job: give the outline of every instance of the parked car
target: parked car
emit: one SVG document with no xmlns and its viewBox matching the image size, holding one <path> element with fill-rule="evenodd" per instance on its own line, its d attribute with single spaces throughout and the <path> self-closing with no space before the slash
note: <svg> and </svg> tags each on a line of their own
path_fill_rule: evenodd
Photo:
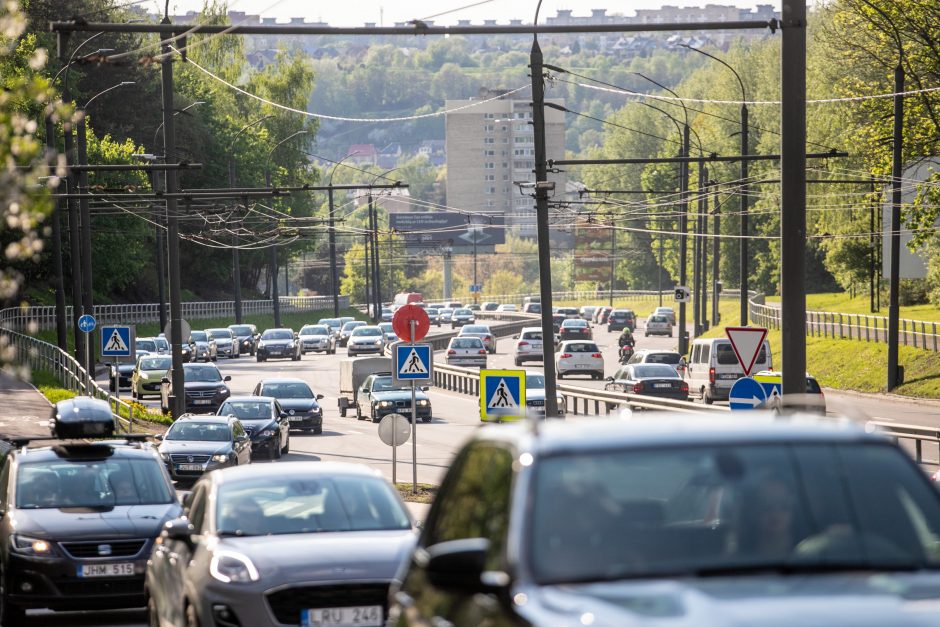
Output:
<svg viewBox="0 0 940 627">
<path fill-rule="evenodd" d="M 256 353 L 256 361 L 261 362 L 275 358 L 287 358 L 298 362 L 302 355 L 300 342 L 292 329 L 287 328 L 266 329 L 260 337 Z"/>
<path fill-rule="evenodd" d="M 671 337 L 673 336 L 673 324 L 666 315 L 658 314 L 651 314 L 647 319 L 645 326 L 644 333 L 645 337 L 652 335 L 665 335 Z"/>
<path fill-rule="evenodd" d="M 613 309 L 609 314 L 606 321 L 609 332 L 621 331 L 625 328 L 629 328 L 632 334 L 636 329 L 636 315 L 632 310 L 626 309 Z"/>
<path fill-rule="evenodd" d="M 348 344 L 350 336 L 353 330 L 359 327 L 365 326 L 368 324 L 364 321 L 355 320 L 351 320 L 344 323 L 341 329 L 339 337 L 339 345 L 345 348 Z"/>
<path fill-rule="evenodd" d="M 316 325 L 304 325 L 298 333 L 298 338 L 301 344 L 301 349 L 302 353 L 311 352 L 321 352 L 327 354 L 335 354 L 336 350 L 336 338 L 330 327 L 324 324 L 318 324 Z"/>
<path fill-rule="evenodd" d="M 275 398 L 286 414 L 291 429 L 309 431 L 315 434 L 321 434 L 323 426 L 323 412 L 319 401 L 324 398 L 323 394 L 315 393 L 307 383 L 301 379 L 295 378 L 271 378 L 260 381 L 254 388 L 252 395 Z"/>
<path fill-rule="evenodd" d="M 527 411 L 531 414 L 543 418 L 545 417 L 545 378 L 543 373 L 537 372 L 526 372 L 526 401 Z M 557 417 L 564 418 L 566 414 L 566 403 L 562 394 L 556 392 L 556 405 L 558 410 Z"/>
<path fill-rule="evenodd" d="M 673 366 L 661 363 L 649 363 L 645 364 L 630 364 L 620 367 L 612 377 L 608 377 L 604 390 L 665 398 L 684 401 L 688 400 L 689 387 Z"/>
<path fill-rule="evenodd" d="M 132 397 L 136 399 L 142 399 L 147 396 L 160 396 L 162 379 L 172 367 L 172 357 L 168 355 L 149 355 L 138 358 L 131 377 L 131 385 Z"/>
<path fill-rule="evenodd" d="M 604 625 L 921 625 L 940 624 L 940 605 L 926 602 L 912 617 L 913 591 L 934 599 L 940 561 L 934 542 L 940 535 L 940 497 L 923 472 L 893 442 L 856 424 L 802 418 L 780 421 L 756 412 L 747 418 L 661 415 L 631 420 L 545 421 L 536 436 L 527 424 L 494 425 L 477 428 L 453 460 L 430 509 L 415 550 L 402 567 L 390 591 L 389 625 Z"/>
<path fill-rule="evenodd" d="M 597 380 L 603 379 L 604 373 L 604 362 L 602 353 L 594 341 L 569 340 L 561 342 L 555 356 L 556 372 L 559 380 L 572 374 L 583 374 Z"/>
<path fill-rule="evenodd" d="M 195 330 L 191 332 L 189 342 L 193 347 L 193 361 L 203 360 L 207 362 L 212 361 L 218 361 L 217 345 L 205 330 Z"/>
<path fill-rule="evenodd" d="M 455 309 L 451 317 L 451 324 L 452 328 L 460 327 L 469 324 L 473 324 L 475 321 L 475 317 L 474 312 L 466 308 Z"/>
<path fill-rule="evenodd" d="M 459 336 L 450 339 L 445 355 L 447 365 L 464 366 L 473 366 L 485 368 L 487 363 L 487 356 L 488 352 L 480 338 L 468 336 Z"/>
<path fill-rule="evenodd" d="M 239 354 L 247 354 L 251 356 L 255 356 L 259 335 L 256 326 L 251 324 L 237 324 L 228 326 L 239 346 Z"/>
<path fill-rule="evenodd" d="M 233 416 L 239 420 L 251 440 L 251 458 L 278 459 L 285 453 L 289 452 L 290 445 L 289 434 L 291 426 L 288 414 L 273 397 L 251 396 L 235 396 L 226 400 L 216 413 L 221 416 Z"/>
<path fill-rule="evenodd" d="M 518 311 L 517 305 L 510 303 L 505 303 L 499 305 L 496 309 L 497 312 L 514 312 Z"/>
<path fill-rule="evenodd" d="M 176 419 L 165 433 L 156 437 L 159 442 L 157 449 L 161 456 L 172 479 L 182 483 L 188 483 L 196 480 L 204 474 L 210 471 L 231 466 L 251 463 L 251 442 L 239 420 L 232 416 L 198 415 L 185 414 Z"/>
<path fill-rule="evenodd" d="M 207 330 L 208 335 L 216 344 L 218 356 L 225 356 L 231 359 L 240 357 L 240 345 L 236 340 L 232 331 L 227 328 L 212 328 Z"/>
<path fill-rule="evenodd" d="M 478 337 L 482 340 L 485 347 L 491 354 L 495 354 L 497 349 L 497 339 L 488 325 L 475 325 L 463 326 L 458 334 L 458 337 Z"/>
<path fill-rule="evenodd" d="M 516 341 L 514 348 L 514 365 L 520 366 L 527 361 L 543 361 L 543 336 L 541 327 L 524 327 L 517 336 L 513 336 Z"/>
<path fill-rule="evenodd" d="M 353 329 L 347 341 L 347 352 L 349 356 L 354 356 L 364 354 L 382 354 L 388 341 L 381 328 L 377 326 L 364 325 Z"/>
<path fill-rule="evenodd" d="M 415 544 L 413 524 L 397 492 L 375 471 L 359 465 L 330 462 L 294 462 L 288 474 L 278 463 L 227 469 L 211 473 L 196 484 L 186 502 L 186 516 L 168 522 L 146 570 L 147 589 L 151 591 L 148 607 L 149 625 L 184 625 L 260 627 L 278 625 L 338 625 L 377 626 L 386 624 L 389 584 Z"/>
<path fill-rule="evenodd" d="M 559 333 L 562 341 L 569 340 L 588 340 L 593 339 L 593 334 L 588 322 L 582 319 L 566 319 L 561 323 Z"/>
<path fill-rule="evenodd" d="M 393 413 L 400 413 L 410 420 L 412 411 L 411 388 L 395 383 L 389 372 L 368 375 L 362 384 L 358 392 L 358 401 L 356 407 L 356 415 L 358 420 L 370 419 L 374 422 L 380 422 L 384 416 Z M 415 394 L 415 407 L 417 418 L 427 423 L 432 421 L 432 409 L 430 400 L 425 393 L 426 388 L 419 388 Z"/>
<path fill-rule="evenodd" d="M 185 405 L 184 411 L 188 413 L 215 413 L 220 405 L 230 396 L 230 390 L 226 383 L 232 379 L 228 374 L 224 378 L 218 368 L 213 364 L 203 364 L 191 363 L 183 365 Z M 161 380 L 161 410 L 164 415 L 169 414 L 170 410 L 169 398 L 174 394 L 171 375 L 169 370 Z"/>
<path fill-rule="evenodd" d="M 663 315 L 667 316 L 671 324 L 674 326 L 676 325 L 676 317 L 674 309 L 672 307 L 665 306 L 661 307 L 657 307 L 653 313 L 656 315 Z"/>
</svg>

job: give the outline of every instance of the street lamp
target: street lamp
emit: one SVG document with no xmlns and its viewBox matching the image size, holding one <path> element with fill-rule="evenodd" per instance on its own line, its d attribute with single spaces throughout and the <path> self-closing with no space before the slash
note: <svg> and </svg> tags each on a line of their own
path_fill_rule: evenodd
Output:
<svg viewBox="0 0 940 627">
<path fill-rule="evenodd" d="M 702 50 L 686 44 L 679 44 L 683 47 L 701 54 L 719 63 L 732 72 L 739 84 L 742 101 L 740 115 L 741 132 L 740 130 L 741 144 L 740 150 L 742 157 L 740 165 L 740 245 L 739 249 L 740 295 L 740 324 L 744 326 L 748 325 L 748 283 L 749 279 L 748 264 L 748 235 L 749 227 L 748 204 L 748 166 L 749 162 L 746 157 L 749 153 L 749 116 L 746 89 L 740 76 L 734 68 L 722 59 Z"/>
</svg>

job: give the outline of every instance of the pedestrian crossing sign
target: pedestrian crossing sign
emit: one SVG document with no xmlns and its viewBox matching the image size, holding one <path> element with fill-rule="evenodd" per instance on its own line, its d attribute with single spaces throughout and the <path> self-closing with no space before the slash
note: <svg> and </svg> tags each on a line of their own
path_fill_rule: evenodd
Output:
<svg viewBox="0 0 940 627">
<path fill-rule="evenodd" d="M 433 363 L 431 345 L 427 344 L 418 344 L 396 343 L 394 347 L 394 377 L 398 382 L 411 381 L 431 381 L 432 375 Z"/>
<path fill-rule="evenodd" d="M 101 342 L 101 357 L 134 357 L 135 352 L 133 327 L 127 326 L 107 326 L 103 325 L 100 332 Z"/>
<path fill-rule="evenodd" d="M 481 369 L 480 374 L 480 413 L 482 421 L 501 421 L 521 419 L 526 417 L 525 386 L 525 370 L 489 370 Z"/>
</svg>

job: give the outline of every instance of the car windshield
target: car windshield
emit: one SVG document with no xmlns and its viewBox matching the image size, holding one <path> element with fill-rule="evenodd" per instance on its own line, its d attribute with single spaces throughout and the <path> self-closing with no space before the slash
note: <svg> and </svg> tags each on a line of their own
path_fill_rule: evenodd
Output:
<svg viewBox="0 0 940 627">
<path fill-rule="evenodd" d="M 566 345 L 563 349 L 563 351 L 578 353 L 588 353 L 586 352 L 594 353 L 599 352 L 597 345 L 593 343 L 575 342 Z"/>
<path fill-rule="evenodd" d="M 526 374 L 526 389 L 545 389 L 545 380 L 544 375 L 540 374 Z"/>
<path fill-rule="evenodd" d="M 332 328 L 340 327 L 341 325 L 339 319 L 320 319 L 317 324 L 328 326 Z"/>
<path fill-rule="evenodd" d="M 165 480 L 161 463 L 156 459 L 124 459 L 111 456 L 104 460 L 94 459 L 21 462 L 16 482 L 16 506 L 22 509 L 79 508 L 110 508 L 116 506 L 171 503 L 177 498 Z"/>
<path fill-rule="evenodd" d="M 364 336 L 369 337 L 376 337 L 382 335 L 382 331 L 377 327 L 363 327 L 354 329 L 351 335 L 354 337 L 360 337 Z"/>
<path fill-rule="evenodd" d="M 172 366 L 172 357 L 147 357 L 140 360 L 139 368 L 143 371 L 162 371 L 169 370 Z"/>
<path fill-rule="evenodd" d="M 143 351 L 156 352 L 157 348 L 156 343 L 152 340 L 136 340 L 136 350 Z"/>
<path fill-rule="evenodd" d="M 248 325 L 236 325 L 229 328 L 235 336 L 250 336 L 252 333 L 251 327 Z"/>
<path fill-rule="evenodd" d="M 219 486 L 217 498 L 217 530 L 220 536 L 246 536 L 377 530 L 406 530 L 412 528 L 408 516 L 390 487 L 381 478 L 366 476 L 327 476 L 305 477 L 291 474 L 286 477 L 282 476 L 248 478 Z"/>
<path fill-rule="evenodd" d="M 299 335 L 304 336 L 308 336 L 329 335 L 330 332 L 328 327 L 324 325 L 320 325 L 318 326 L 312 326 L 304 327 L 299 331 Z"/>
<path fill-rule="evenodd" d="M 264 419 L 272 417 L 271 401 L 233 401 L 229 400 L 224 403 L 217 412 L 218 415 L 231 415 L 241 419 Z"/>
<path fill-rule="evenodd" d="M 207 331 L 212 339 L 231 339 L 233 336 L 232 331 L 228 329 L 223 329 L 211 329 Z"/>
<path fill-rule="evenodd" d="M 344 324 L 341 331 L 347 332 L 347 331 L 351 332 L 355 328 L 366 325 L 364 321 L 351 321 Z"/>
<path fill-rule="evenodd" d="M 390 334 L 394 333 L 393 325 L 389 322 L 385 322 L 378 325 L 381 330 L 385 333 Z"/>
<path fill-rule="evenodd" d="M 288 340 L 293 339 L 293 335 L 290 330 L 283 329 L 281 330 L 267 330 L 261 335 L 261 340 Z"/>
<path fill-rule="evenodd" d="M 372 392 L 381 392 L 397 390 L 401 388 L 396 384 L 394 382 L 391 376 L 383 376 L 379 377 L 375 377 L 372 384 Z"/>
<path fill-rule="evenodd" d="M 193 331 L 190 336 L 190 340 L 196 342 L 208 342 L 208 337 L 205 331 Z"/>
<path fill-rule="evenodd" d="M 677 371 L 672 366 L 664 364 L 646 364 L 644 365 L 638 365 L 633 368 L 636 378 L 678 378 Z"/>
<path fill-rule="evenodd" d="M 313 398 L 314 394 L 308 385 L 301 381 L 273 382 L 263 384 L 263 395 L 283 399 L 290 399 Z"/>
<path fill-rule="evenodd" d="M 213 365 L 192 365 L 184 367 L 184 382 L 217 382 L 222 380 L 220 371 Z"/>
<path fill-rule="evenodd" d="M 897 447 L 879 443 L 796 443 L 785 444 L 694 446 L 566 453 L 543 459 L 536 473 L 529 530 L 529 562 L 538 584 L 550 584 L 630 578 L 703 576 L 752 572 L 804 572 L 842 570 L 907 570 L 940 568 L 940 500 L 929 483 Z"/>
<path fill-rule="evenodd" d="M 670 315 L 674 313 L 674 311 L 670 308 L 664 308 L 660 307 L 655 310 L 656 315 L 657 314 Z"/>
<path fill-rule="evenodd" d="M 562 322 L 562 327 L 569 328 L 574 327 L 579 328 L 588 327 L 587 321 L 583 320 L 575 319 L 569 319 Z"/>
<path fill-rule="evenodd" d="M 681 355 L 678 353 L 665 352 L 663 353 L 651 353 L 646 356 L 645 363 L 654 364 L 666 364 L 675 365 L 680 363 L 681 359 Z"/>
<path fill-rule="evenodd" d="M 450 342 L 450 348 L 455 349 L 484 349 L 482 342 L 479 338 L 473 338 L 467 337 L 465 338 L 453 338 Z"/>
<path fill-rule="evenodd" d="M 454 315 L 459 315 L 472 316 L 473 314 L 472 310 L 466 309 L 459 309 L 454 312 Z"/>
<path fill-rule="evenodd" d="M 487 326 L 479 325 L 469 325 L 463 327 L 459 335 L 478 334 L 485 334 L 489 333 L 489 329 Z"/>
<path fill-rule="evenodd" d="M 226 442 L 232 439 L 231 429 L 228 424 L 221 422 L 210 422 L 176 421 L 164 435 L 164 440 L 184 441 Z"/>
<path fill-rule="evenodd" d="M 154 341 L 156 345 L 158 350 L 169 350 L 169 345 L 168 341 L 164 338 L 155 338 Z"/>
<path fill-rule="evenodd" d="M 446 308 L 444 309 L 439 310 L 439 314 L 442 315 L 452 315 L 454 311 L 453 309 Z"/>
</svg>

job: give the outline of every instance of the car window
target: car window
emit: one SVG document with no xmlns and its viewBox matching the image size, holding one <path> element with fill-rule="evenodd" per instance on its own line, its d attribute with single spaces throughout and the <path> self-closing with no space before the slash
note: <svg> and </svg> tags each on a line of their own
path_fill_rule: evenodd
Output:
<svg viewBox="0 0 940 627">
<path fill-rule="evenodd" d="M 286 329 L 276 329 L 274 330 L 267 330 L 261 335 L 261 340 L 278 340 L 293 339 L 293 335 L 291 331 Z"/>
<path fill-rule="evenodd" d="M 140 360 L 139 365 L 140 369 L 146 371 L 164 371 L 170 369 L 172 366 L 172 357 L 145 357 Z"/>
<path fill-rule="evenodd" d="M 646 355 L 645 363 L 656 364 L 667 364 L 674 365 L 680 363 L 681 356 L 677 353 L 650 353 Z"/>
<path fill-rule="evenodd" d="M 562 324 L 563 328 L 577 327 L 581 328 L 582 327 L 587 327 L 587 321 L 583 320 L 575 319 L 566 319 Z"/>
<path fill-rule="evenodd" d="M 398 389 L 396 385 L 395 385 L 391 376 L 382 376 L 380 377 L 375 377 L 373 381 L 371 391 L 374 392 L 379 392 L 392 391 Z"/>
<path fill-rule="evenodd" d="M 190 342 L 207 342 L 208 338 L 207 334 L 203 331 L 192 331 L 190 338 Z"/>
<path fill-rule="evenodd" d="M 636 376 L 640 378 L 655 377 L 678 377 L 677 372 L 674 367 L 666 364 L 654 364 L 648 363 L 634 366 L 634 372 Z"/>
<path fill-rule="evenodd" d="M 212 339 L 232 339 L 232 332 L 228 329 L 220 329 L 211 329 L 207 331 Z"/>
<path fill-rule="evenodd" d="M 341 330 L 345 332 L 347 331 L 351 331 L 357 327 L 361 326 L 365 326 L 365 322 L 361 321 L 351 321 L 344 324 Z"/>
<path fill-rule="evenodd" d="M 382 335 L 381 329 L 374 327 L 361 327 L 353 330 L 350 336 L 357 337 L 377 337 Z"/>
<path fill-rule="evenodd" d="M 137 350 L 153 352 L 157 352 L 157 347 L 155 342 L 151 340 L 137 340 L 135 345 Z"/>
<path fill-rule="evenodd" d="M 175 498 L 164 478 L 160 462 L 155 459 L 132 459 L 111 457 L 104 460 L 61 460 L 54 462 L 42 461 L 21 463 L 16 482 L 16 507 L 23 509 L 41 509 L 71 507 L 108 508 L 116 506 L 171 503 Z"/>
<path fill-rule="evenodd" d="M 299 331 L 299 335 L 312 336 L 325 335 L 329 335 L 330 332 L 328 327 L 324 325 L 319 325 L 317 326 L 310 326 L 304 327 Z"/>
<path fill-rule="evenodd" d="M 465 335 L 473 333 L 489 333 L 489 327 L 482 325 L 468 325 L 464 326 L 460 332 L 461 335 Z"/>
<path fill-rule="evenodd" d="M 714 345 L 715 349 L 716 361 L 718 365 L 738 365 L 738 360 L 730 343 L 717 343 Z"/>
<path fill-rule="evenodd" d="M 207 504 L 207 490 L 204 484 L 196 487 L 191 498 L 190 505 L 186 512 L 188 518 L 193 526 L 196 533 L 200 534 L 205 531 Z"/>
<path fill-rule="evenodd" d="M 232 415 L 240 419 L 260 419 L 271 418 L 272 414 L 270 401 L 234 401 L 228 400 L 222 404 L 217 413 L 219 415 Z"/>
<path fill-rule="evenodd" d="M 520 337 L 520 339 L 541 341 L 543 336 L 541 331 L 531 331 L 529 332 L 524 332 Z"/>
<path fill-rule="evenodd" d="M 235 325 L 230 328 L 234 335 L 239 336 L 247 336 L 252 334 L 252 328 L 248 325 Z"/>
<path fill-rule="evenodd" d="M 263 395 L 274 397 L 280 399 L 305 398 L 313 398 L 313 393 L 308 385 L 300 380 L 293 382 L 273 382 L 265 383 L 263 387 Z"/>
<path fill-rule="evenodd" d="M 484 347 L 481 340 L 478 338 L 471 338 L 453 338 L 450 343 L 450 348 L 472 349 L 476 348 L 483 349 Z"/>
<path fill-rule="evenodd" d="M 241 536 L 374 530 L 399 530 L 412 528 L 409 519 L 398 499 L 384 480 L 372 477 L 289 477 L 243 479 L 238 482 L 224 484 L 218 488 L 216 508 L 218 534 Z"/>
<path fill-rule="evenodd" d="M 579 342 L 567 344 L 564 350 L 576 353 L 590 353 L 599 352 L 597 345 L 593 343 Z"/>
<path fill-rule="evenodd" d="M 220 371 L 213 365 L 186 365 L 184 368 L 184 382 L 218 382 L 222 380 Z"/>
<path fill-rule="evenodd" d="M 221 422 L 199 422 L 185 421 L 174 423 L 166 433 L 164 437 L 165 440 L 192 441 L 223 442 L 232 440 L 232 434 L 228 425 Z"/>
<path fill-rule="evenodd" d="M 526 389 L 545 389 L 545 380 L 544 375 L 531 373 L 526 375 Z"/>
</svg>

